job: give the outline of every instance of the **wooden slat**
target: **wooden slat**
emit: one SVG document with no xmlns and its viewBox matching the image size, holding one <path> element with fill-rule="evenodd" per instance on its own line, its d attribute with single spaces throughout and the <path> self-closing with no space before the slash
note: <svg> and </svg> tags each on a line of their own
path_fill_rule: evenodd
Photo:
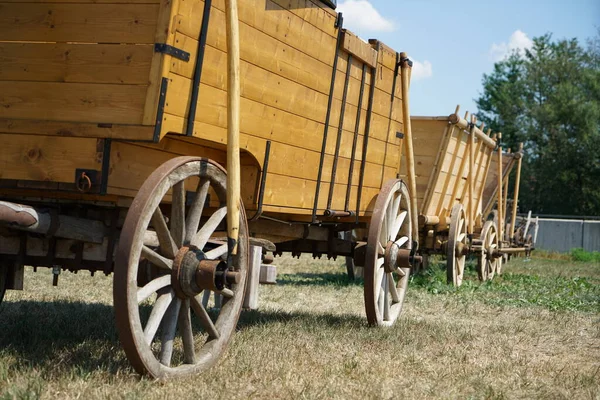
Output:
<svg viewBox="0 0 600 400">
<path fill-rule="evenodd" d="M 160 3 L 160 0 L 27 0 L 26 3 L 98 3 L 121 4 L 156 4 Z M 24 3 L 24 0 L 2 0 L 2 3 Z"/>
<path fill-rule="evenodd" d="M 140 84 L 147 84 L 150 70 L 150 62 L 154 52 L 153 45 L 118 45 L 94 44 L 40 43 L 6 43 L 0 42 L 0 57 L 1 61 L 0 76 L 0 81 L 37 81 L 87 83 Z"/>
<path fill-rule="evenodd" d="M 106 126 L 90 123 L 80 123 L 38 120 L 23 120 L 0 118 L 0 132 L 7 133 L 30 135 L 52 135 L 57 136 L 80 137 L 107 138 L 128 140 L 149 141 L 153 140 L 154 128 L 150 127 L 135 125 L 110 125 Z"/>
<path fill-rule="evenodd" d="M 280 41 L 296 48 L 306 54 L 329 65 L 333 65 L 333 59 L 336 41 L 334 37 L 306 22 L 301 18 L 287 10 L 281 8 L 270 0 L 246 0 L 239 3 L 239 17 L 241 23 L 251 26 Z M 178 30 L 193 38 L 198 38 L 201 26 L 204 2 L 199 0 L 187 0 L 181 2 L 178 20 L 176 25 Z M 212 7 L 211 20 L 214 16 L 218 18 L 218 12 L 224 13 L 224 0 L 215 0 Z M 310 38 L 310 40 L 299 40 L 299 38 Z M 220 40 L 225 40 L 224 35 Z M 244 34 L 240 30 L 242 38 Z"/>
<path fill-rule="evenodd" d="M 316 180 L 318 173 L 320 150 L 310 150 L 291 145 L 283 139 L 272 142 L 269 171 L 275 173 L 297 177 L 310 180 Z M 393 170 L 396 166 L 397 159 L 393 158 L 391 150 L 386 152 L 386 143 L 374 140 L 369 142 L 372 150 L 367 153 L 367 169 L 374 177 L 376 169 L 382 169 L 383 164 L 388 169 Z M 262 164 L 267 139 L 275 139 L 271 136 L 259 137 L 247 134 L 242 134 L 240 140 L 240 147 L 250 153 Z M 199 123 L 199 137 L 208 139 L 218 143 L 226 143 L 226 130 L 220 127 Z M 340 153 L 337 178 L 338 182 L 347 182 L 348 176 L 349 158 Z M 329 181 L 333 162 L 334 146 L 327 149 L 324 164 L 323 181 Z M 380 183 L 377 179 L 370 176 L 365 179 L 365 186 L 380 187 Z M 164 124 L 174 127 L 177 123 L 183 124 L 182 118 L 170 117 Z M 353 179 L 354 184 L 358 185 L 358 174 L 354 174 Z"/>
<path fill-rule="evenodd" d="M 80 168 L 100 170 L 102 158 L 102 147 L 98 153 L 97 139 L 7 134 L 0 134 L 0 175 L 2 179 L 27 180 L 53 182 L 74 183 L 75 175 L 75 169 Z"/>
<path fill-rule="evenodd" d="M 370 67 L 377 67 L 377 59 L 378 53 L 368 42 L 364 41 L 349 31 L 345 29 L 343 36 L 342 45 L 342 49 L 347 52 L 355 56 L 361 60 L 365 63 Z"/>
<path fill-rule="evenodd" d="M 124 124 L 140 124 L 142 120 L 142 115 L 146 91 L 146 86 L 126 85 L 103 85 L 72 83 L 0 81 L 0 118 L 26 119 Z"/>
<path fill-rule="evenodd" d="M 153 43 L 159 7 L 154 4 L 97 4 L 93 3 L 83 4 L 35 3 L 0 3 L 0 37 L 4 41 L 80 42 L 103 43 Z"/>
</svg>

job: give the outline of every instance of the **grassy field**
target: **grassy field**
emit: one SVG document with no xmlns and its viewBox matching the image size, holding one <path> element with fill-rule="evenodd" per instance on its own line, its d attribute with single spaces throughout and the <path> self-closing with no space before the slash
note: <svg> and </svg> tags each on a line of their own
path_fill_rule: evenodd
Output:
<svg viewBox="0 0 600 400">
<path fill-rule="evenodd" d="M 201 376 L 162 384 L 141 378 L 132 371 L 121 349 L 114 326 L 110 277 L 62 273 L 58 287 L 51 287 L 51 271 L 26 272 L 25 292 L 9 292 L 0 308 L 0 399 L 56 398 L 67 399 L 119 398 L 128 399 L 249 398 L 531 398 L 600 399 L 600 264 L 546 259 L 516 259 L 506 266 L 504 275 L 487 284 L 478 284 L 474 270 L 468 270 L 465 284 L 458 290 L 445 284 L 445 272 L 437 265 L 411 282 L 402 316 L 392 329 L 367 328 L 360 283 L 348 282 L 342 262 L 313 261 L 306 256 L 298 261 L 287 257 L 275 260 L 279 268 L 278 286 L 261 286 L 260 311 L 242 313 L 239 329 L 219 365 Z"/>
</svg>

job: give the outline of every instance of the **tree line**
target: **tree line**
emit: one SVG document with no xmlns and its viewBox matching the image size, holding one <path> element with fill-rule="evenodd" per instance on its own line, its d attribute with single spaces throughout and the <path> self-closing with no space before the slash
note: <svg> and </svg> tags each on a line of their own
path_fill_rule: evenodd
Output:
<svg viewBox="0 0 600 400">
<path fill-rule="evenodd" d="M 550 34 L 534 38 L 532 48 L 523 52 L 514 52 L 502 61 L 496 63 L 492 72 L 483 76 L 483 92 L 476 102 L 479 108 L 478 119 L 497 132 L 502 132 L 502 145 L 506 148 L 518 149 L 519 142 L 523 142 L 525 147 L 519 201 L 520 212 L 531 211 L 541 214 L 587 215 L 600 215 L 600 28 L 597 36 L 584 45 L 580 44 L 577 39 L 554 40 Z"/>
</svg>

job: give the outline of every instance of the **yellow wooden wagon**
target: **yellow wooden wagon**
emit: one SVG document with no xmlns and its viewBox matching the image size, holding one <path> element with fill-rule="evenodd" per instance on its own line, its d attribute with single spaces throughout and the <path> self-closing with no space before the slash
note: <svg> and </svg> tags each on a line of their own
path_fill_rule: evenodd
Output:
<svg viewBox="0 0 600 400">
<path fill-rule="evenodd" d="M 365 266 L 365 303 L 368 322 L 374 325 L 392 325 L 401 311 L 413 254 L 414 211 L 407 187 L 398 177 L 403 149 L 412 160 L 408 100 L 411 60 L 377 41 L 365 42 L 343 28 L 343 17 L 334 11 L 335 2 L 314 0 L 239 0 L 236 22 L 234 0 L 32 0 L 0 0 L 0 289 L 22 289 L 24 265 L 53 268 L 56 283 L 61 270 L 114 273 L 114 299 L 119 336 L 129 359 L 137 371 L 159 378 L 195 373 L 217 362 L 235 328 L 245 291 L 249 244 L 262 246 L 269 251 L 349 256 L 356 255 Z M 338 233 L 357 228 L 369 229 L 364 252 L 354 251 L 355 241 L 339 239 Z M 223 298 L 222 305 L 207 303 L 203 294 L 214 292 Z M 233 38 L 239 27 L 239 49 Z M 231 201 L 239 190 L 242 201 Z M 242 118 L 234 117 L 238 103 Z"/>
<path fill-rule="evenodd" d="M 454 113 L 446 117 L 412 117 L 413 142 L 415 147 L 416 197 L 419 210 L 419 235 L 420 251 L 426 259 L 430 254 L 442 254 L 446 256 L 448 282 L 457 286 L 462 283 L 466 258 L 470 251 L 477 252 L 481 267 L 487 264 L 481 242 L 485 243 L 488 248 L 498 248 L 498 240 L 495 227 L 485 221 L 485 213 L 482 206 L 487 177 L 492 166 L 497 142 L 490 136 L 491 132 L 483 132 L 484 126 L 477 127 L 475 118 L 469 120 L 467 112 L 463 118 L 458 115 L 459 106 Z"/>
</svg>

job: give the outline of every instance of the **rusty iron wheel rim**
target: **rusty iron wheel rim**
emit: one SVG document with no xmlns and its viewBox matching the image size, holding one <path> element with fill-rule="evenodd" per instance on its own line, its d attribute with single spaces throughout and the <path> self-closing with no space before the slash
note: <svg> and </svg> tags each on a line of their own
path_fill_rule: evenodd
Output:
<svg viewBox="0 0 600 400">
<path fill-rule="evenodd" d="M 392 326 L 401 313 L 410 273 L 410 268 L 400 268 L 384 265 L 387 259 L 385 251 L 390 241 L 395 242 L 401 249 L 412 249 L 412 230 L 410 210 L 410 199 L 407 186 L 401 180 L 391 180 L 386 183 L 381 190 L 375 205 L 369 228 L 364 271 L 364 296 L 366 313 L 369 324 L 375 326 Z"/>
<path fill-rule="evenodd" d="M 466 216 L 462 204 L 457 204 L 452 208 L 451 215 L 451 219 L 449 227 L 449 233 L 447 247 L 446 261 L 447 281 L 457 287 L 461 285 L 463 280 L 466 261 L 466 254 L 457 251 L 457 246 L 464 248 L 468 245 Z"/>
<path fill-rule="evenodd" d="M 242 204 L 240 218 L 240 236 L 237 256 L 233 257 L 231 268 L 241 274 L 240 282 L 226 288 L 222 295 L 227 295 L 219 309 L 207 310 L 202 303 L 201 296 L 177 296 L 172 287 L 173 276 L 168 267 L 184 244 L 191 243 L 220 257 L 227 257 L 227 245 L 205 241 L 207 232 L 210 238 L 212 226 L 226 220 L 223 208 L 226 201 L 225 192 L 226 173 L 220 166 L 212 161 L 196 157 L 179 157 L 168 161 L 155 170 L 141 187 L 127 213 L 115 259 L 114 288 L 114 298 L 116 321 L 120 339 L 128 359 L 137 372 L 159 379 L 165 379 L 199 373 L 213 365 L 223 352 L 236 327 L 243 301 L 248 259 L 248 236 L 246 219 Z M 211 225 L 210 218 L 202 224 L 200 220 L 209 188 L 217 195 L 220 206 L 210 217 L 217 216 Z M 138 287 L 138 268 L 148 265 L 148 261 L 164 271 L 153 275 L 150 282 Z M 172 194 L 172 200 L 171 213 L 168 223 L 159 207 L 168 191 Z M 195 180 L 199 181 L 191 206 L 186 209 L 186 183 Z M 143 298 L 150 292 L 149 300 L 156 297 L 152 305 L 152 311 L 148 314 Z M 153 247 L 145 245 L 149 232 L 157 238 Z M 165 230 L 158 226 L 165 226 L 172 240 L 160 239 Z M 167 245 L 171 240 L 175 246 Z M 158 336 L 161 340 L 158 347 Z"/>
</svg>

